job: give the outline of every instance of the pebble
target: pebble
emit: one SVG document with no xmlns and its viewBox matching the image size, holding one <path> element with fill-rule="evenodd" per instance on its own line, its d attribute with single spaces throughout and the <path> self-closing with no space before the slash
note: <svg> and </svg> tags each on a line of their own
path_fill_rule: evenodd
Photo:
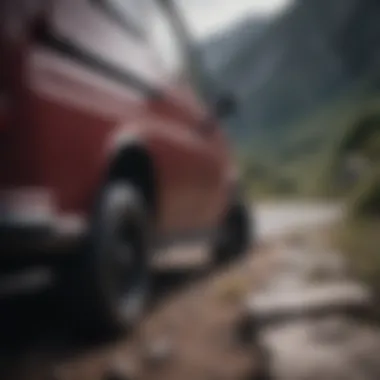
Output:
<svg viewBox="0 0 380 380">
<path fill-rule="evenodd" d="M 171 339 L 166 337 L 163 337 L 149 343 L 148 344 L 145 351 L 144 358 L 147 365 L 156 367 L 168 362 L 172 358 L 174 354 L 174 347 L 173 343 Z"/>
<path fill-rule="evenodd" d="M 134 380 L 138 378 L 138 372 L 137 368 L 136 363 L 127 358 L 118 357 L 114 359 L 114 360 L 109 369 L 105 373 L 102 380 Z"/>
</svg>

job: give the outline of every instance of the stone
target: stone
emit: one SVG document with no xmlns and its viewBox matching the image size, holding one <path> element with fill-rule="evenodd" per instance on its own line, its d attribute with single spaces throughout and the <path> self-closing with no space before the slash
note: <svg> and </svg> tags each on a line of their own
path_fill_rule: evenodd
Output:
<svg viewBox="0 0 380 380">
<path fill-rule="evenodd" d="M 373 327 L 366 327 L 343 316 L 336 315 L 331 317 L 305 319 L 284 324 L 274 327 L 268 327 L 262 330 L 259 336 L 260 345 L 266 346 L 270 353 L 270 371 L 274 380 L 307 380 L 311 379 L 320 380 L 328 379 L 367 380 L 376 380 L 380 378 L 380 363 L 379 359 L 380 345 L 380 330 Z M 337 334 L 333 334 L 335 329 L 339 330 Z"/>
<path fill-rule="evenodd" d="M 246 299 L 246 313 L 251 317 L 256 335 L 256 347 L 266 347 L 268 352 L 266 370 L 269 380 L 380 380 L 380 330 L 373 327 L 365 327 L 362 319 L 357 319 L 353 311 L 368 311 L 374 302 L 373 296 L 367 287 L 351 279 L 348 267 L 342 255 L 316 244 L 309 246 L 299 241 L 281 247 L 276 253 L 275 274 L 255 293 Z"/>
<path fill-rule="evenodd" d="M 151 366 L 156 367 L 168 362 L 172 357 L 174 353 L 174 346 L 172 340 L 166 337 L 163 337 L 152 342 L 148 344 L 145 351 L 144 358 L 147 365 Z"/>
<path fill-rule="evenodd" d="M 273 294 L 278 292 L 282 292 L 286 290 L 291 291 L 295 290 L 296 291 L 305 287 L 305 280 L 299 276 L 294 275 L 290 273 L 282 273 L 277 275 L 268 283 L 261 290 L 267 294 Z"/>
<path fill-rule="evenodd" d="M 348 266 L 342 255 L 336 252 L 330 251 L 324 249 L 311 247 L 300 249 L 290 247 L 285 249 L 281 253 L 281 257 L 278 269 L 279 274 L 288 273 L 306 280 L 317 280 L 321 281 L 343 279 L 348 278 Z"/>
<path fill-rule="evenodd" d="M 251 296 L 247 301 L 247 309 L 255 319 L 264 320 L 276 320 L 296 316 L 309 315 L 315 313 L 320 313 L 343 310 L 366 308 L 371 304 L 372 298 L 370 292 L 365 287 L 355 283 L 336 283 L 316 286 L 310 285 L 297 289 L 286 289 L 273 292 L 264 292 Z"/>
<path fill-rule="evenodd" d="M 274 329 L 267 330 L 263 336 L 263 340 L 271 353 L 271 370 L 274 379 L 289 380 L 300 380 L 313 378 L 322 380 L 329 379 L 349 378 L 343 376 L 342 370 L 348 369 L 349 361 L 348 356 L 340 354 L 342 348 L 338 345 L 329 345 L 318 343 L 313 340 L 313 330 L 315 321 L 305 321 L 291 324 Z"/>
<path fill-rule="evenodd" d="M 359 380 L 357 379 L 374 380 L 379 379 L 380 373 L 379 351 L 380 341 L 379 331 L 375 329 L 366 332 L 360 325 L 337 317 L 333 324 L 341 323 L 344 330 L 343 334 L 330 341 L 318 339 L 315 332 L 322 330 L 327 326 L 325 321 L 312 320 L 293 323 L 273 329 L 268 329 L 262 334 L 262 339 L 271 352 L 271 371 L 274 379 L 282 380 L 313 379 L 317 380 L 336 379 Z"/>
<path fill-rule="evenodd" d="M 353 330 L 353 343 L 346 347 L 351 363 L 358 369 L 364 379 L 380 379 L 380 360 L 379 362 L 380 354 L 380 330 L 373 327 L 358 327 Z"/>
<path fill-rule="evenodd" d="M 318 343 L 323 344 L 336 344 L 348 343 L 353 336 L 352 332 L 355 327 L 355 323 L 347 318 L 343 316 L 339 315 L 327 316 L 329 317 L 322 318 L 314 323 L 312 327 L 312 340 Z"/>
<path fill-rule="evenodd" d="M 117 349 L 109 352 L 109 355 L 105 362 L 106 370 L 103 375 L 102 379 L 107 380 L 132 380 L 139 379 L 140 372 L 141 368 L 140 366 L 140 362 L 136 353 L 132 352 L 127 353 L 119 347 Z"/>
<path fill-rule="evenodd" d="M 138 369 L 136 363 L 127 358 L 123 358 L 122 356 L 118 356 L 113 360 L 108 369 L 103 376 L 103 380 L 134 380 L 138 378 Z"/>
</svg>

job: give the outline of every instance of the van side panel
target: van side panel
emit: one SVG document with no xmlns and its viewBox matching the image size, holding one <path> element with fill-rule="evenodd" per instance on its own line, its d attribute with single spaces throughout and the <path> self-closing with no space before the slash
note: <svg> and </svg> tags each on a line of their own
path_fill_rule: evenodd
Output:
<svg viewBox="0 0 380 380">
<path fill-rule="evenodd" d="M 123 134 L 136 136 L 147 148 L 152 157 L 156 170 L 159 213 L 158 228 L 163 233 L 175 230 L 187 230 L 215 223 L 225 204 L 227 184 L 225 177 L 225 145 L 219 133 L 207 137 L 199 128 L 206 112 L 201 105 L 189 100 L 183 88 L 171 82 L 159 68 L 155 55 L 138 41 L 131 41 L 122 30 L 88 0 L 57 0 L 46 2 L 47 6 L 25 24 L 12 43 L 10 57 L 14 71 L 11 127 L 0 133 L 0 184 L 2 188 L 23 187 L 36 187 L 46 189 L 53 194 L 57 213 L 87 216 L 106 174 L 116 138 Z"/>
<path fill-rule="evenodd" d="M 1 2 L 0 43 L 1 55 L 2 87 L 0 111 L 3 125 L 0 129 L 0 185 L 2 189 L 11 186 L 36 186 L 39 182 L 39 175 L 35 160 L 36 144 L 33 127 L 29 126 L 29 118 L 30 110 L 27 80 L 27 71 L 25 67 L 29 48 L 29 28 L 34 19 L 35 15 L 40 9 L 41 1 L 23 1 L 17 0 Z"/>
</svg>

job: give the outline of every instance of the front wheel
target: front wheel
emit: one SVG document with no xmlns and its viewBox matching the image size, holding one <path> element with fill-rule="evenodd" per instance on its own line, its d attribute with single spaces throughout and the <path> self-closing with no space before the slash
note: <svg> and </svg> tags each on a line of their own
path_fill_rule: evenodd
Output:
<svg viewBox="0 0 380 380">
<path fill-rule="evenodd" d="M 75 314 L 75 322 L 79 324 L 82 330 L 87 329 L 98 331 L 109 331 L 124 330 L 134 325 L 141 316 L 149 294 L 149 272 L 147 263 L 149 250 L 149 224 L 148 215 L 143 201 L 135 187 L 128 183 L 118 181 L 111 183 L 105 187 L 100 198 L 93 220 L 89 238 L 84 250 L 72 263 L 66 274 L 65 284 L 70 293 L 69 299 L 71 311 Z"/>
<path fill-rule="evenodd" d="M 248 252 L 250 248 L 252 248 L 255 240 L 255 236 L 253 215 L 253 211 L 250 211 L 241 199 L 234 199 L 230 204 L 226 214 L 220 225 L 215 245 L 213 249 L 213 253 L 214 261 L 218 264 L 223 264 Z"/>
</svg>

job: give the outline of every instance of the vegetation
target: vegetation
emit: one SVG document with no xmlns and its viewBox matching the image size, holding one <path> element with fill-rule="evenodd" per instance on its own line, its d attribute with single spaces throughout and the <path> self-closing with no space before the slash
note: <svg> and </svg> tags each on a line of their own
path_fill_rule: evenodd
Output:
<svg viewBox="0 0 380 380">
<path fill-rule="evenodd" d="M 278 150 L 273 154 L 265 157 L 247 152 L 241 159 L 247 186 L 254 197 L 282 196 L 307 197 L 332 197 L 346 200 L 348 212 L 347 218 L 335 235 L 336 242 L 341 250 L 346 253 L 355 272 L 380 294 L 380 97 L 366 81 L 354 86 L 351 93 L 321 109 L 312 117 L 300 121 L 288 129 L 296 133 L 289 135 L 283 149 Z"/>
<path fill-rule="evenodd" d="M 362 219 L 360 220 L 350 220 L 343 225 L 337 232 L 335 236 L 335 242 L 341 250 L 347 257 L 354 273 L 362 280 L 370 286 L 374 291 L 376 295 L 380 295 L 380 256 L 379 247 L 380 239 L 379 235 L 380 227 L 380 220 Z"/>
<path fill-rule="evenodd" d="M 347 200 L 349 212 L 347 220 L 339 233 L 339 245 L 346 251 L 358 273 L 373 284 L 380 273 L 380 110 L 380 74 L 376 59 L 376 42 L 380 35 L 378 24 L 380 4 L 377 0 L 354 0 L 349 2 L 311 0 L 307 2 L 297 2 L 275 20 L 251 19 L 244 20 L 228 33 L 215 36 L 199 49 L 205 53 L 205 61 L 217 82 L 239 95 L 239 114 L 229 122 L 228 133 L 239 145 L 245 184 L 254 199 L 265 197 L 327 197 Z M 231 59 L 221 58 L 227 56 L 235 57 Z"/>
<path fill-rule="evenodd" d="M 367 165 L 363 168 L 363 172 L 354 185 L 350 189 L 347 196 L 348 216 L 345 224 L 341 227 L 338 242 L 342 251 L 346 253 L 356 273 L 372 287 L 374 288 L 376 294 L 380 294 L 380 173 L 380 109 L 379 113 L 365 118 L 363 123 L 359 124 L 357 128 L 349 133 L 345 149 L 351 151 L 365 158 Z"/>
</svg>

